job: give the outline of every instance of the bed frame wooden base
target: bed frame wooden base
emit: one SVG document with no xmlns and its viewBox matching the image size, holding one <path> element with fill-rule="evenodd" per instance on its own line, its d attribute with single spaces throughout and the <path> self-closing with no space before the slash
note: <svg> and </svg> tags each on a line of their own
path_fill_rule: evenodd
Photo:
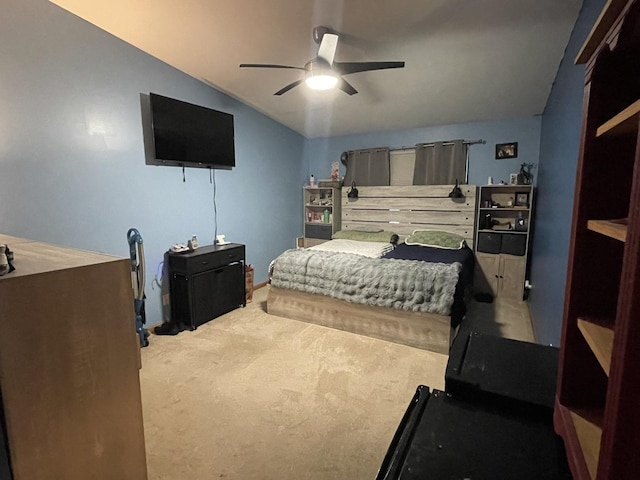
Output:
<svg viewBox="0 0 640 480">
<path fill-rule="evenodd" d="M 401 310 L 357 304 L 334 298 L 292 290 L 270 287 L 267 299 L 267 313 L 274 315 L 342 330 L 447 355 L 455 333 L 451 326 L 451 317 L 442 315 Z"/>
</svg>

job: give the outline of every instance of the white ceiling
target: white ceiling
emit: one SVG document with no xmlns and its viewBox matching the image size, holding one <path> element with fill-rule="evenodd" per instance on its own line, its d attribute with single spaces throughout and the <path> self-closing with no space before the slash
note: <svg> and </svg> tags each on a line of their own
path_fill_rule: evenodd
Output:
<svg viewBox="0 0 640 480">
<path fill-rule="evenodd" d="M 211 85 L 309 138 L 523 117 L 542 113 L 580 7 L 582 0 L 226 0 L 50 0 L 55 3 L 159 59 L 196 78 Z M 406 68 L 356 73 L 345 78 L 360 92 L 352 97 L 340 91 L 312 92 L 302 85 L 281 96 L 272 95 L 281 87 L 301 77 L 303 72 L 297 70 L 241 69 L 239 63 L 267 63 L 301 66 L 316 55 L 318 46 L 312 39 L 313 26 L 324 25 L 340 33 L 335 61 L 406 61 Z"/>
</svg>

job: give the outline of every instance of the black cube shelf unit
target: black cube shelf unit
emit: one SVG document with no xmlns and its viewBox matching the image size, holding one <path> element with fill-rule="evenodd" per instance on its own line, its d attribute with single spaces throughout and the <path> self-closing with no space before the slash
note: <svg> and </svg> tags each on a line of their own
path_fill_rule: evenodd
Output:
<svg viewBox="0 0 640 480">
<path fill-rule="evenodd" d="M 201 247 L 193 251 L 182 253 L 169 253 L 169 264 L 168 269 L 170 282 L 171 322 L 177 324 L 181 324 L 192 330 L 211 320 L 237 308 L 246 306 L 245 285 L 245 245 L 230 243 L 223 245 L 213 245 Z"/>
</svg>

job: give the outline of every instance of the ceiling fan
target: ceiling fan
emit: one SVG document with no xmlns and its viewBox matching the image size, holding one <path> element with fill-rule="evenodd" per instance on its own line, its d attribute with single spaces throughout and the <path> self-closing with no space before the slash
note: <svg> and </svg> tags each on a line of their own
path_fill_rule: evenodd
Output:
<svg viewBox="0 0 640 480">
<path fill-rule="evenodd" d="M 270 64 L 240 64 L 239 67 L 260 68 L 294 69 L 305 71 L 305 77 L 288 84 L 273 95 L 282 95 L 305 81 L 310 88 L 321 90 L 332 88 L 337 85 L 341 90 L 350 95 L 358 93 L 356 89 L 342 77 L 354 73 L 376 70 L 396 68 L 404 68 L 406 62 L 400 61 L 374 62 L 334 62 L 335 55 L 339 36 L 326 27 L 318 26 L 313 29 L 313 39 L 319 46 L 317 56 L 306 63 L 304 67 Z"/>
</svg>

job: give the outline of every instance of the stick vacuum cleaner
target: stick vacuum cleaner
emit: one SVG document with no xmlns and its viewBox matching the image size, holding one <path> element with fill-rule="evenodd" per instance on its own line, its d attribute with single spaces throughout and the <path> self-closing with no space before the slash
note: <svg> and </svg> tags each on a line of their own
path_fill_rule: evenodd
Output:
<svg viewBox="0 0 640 480">
<path fill-rule="evenodd" d="M 143 240 L 137 229 L 132 228 L 127 231 L 127 237 L 130 251 L 132 284 L 134 296 L 134 304 L 136 328 L 136 333 L 138 334 L 141 348 L 149 345 L 148 337 L 150 332 L 144 327 L 146 321 L 144 300 L 145 302 L 145 295 L 144 291 L 145 281 Z"/>
</svg>

